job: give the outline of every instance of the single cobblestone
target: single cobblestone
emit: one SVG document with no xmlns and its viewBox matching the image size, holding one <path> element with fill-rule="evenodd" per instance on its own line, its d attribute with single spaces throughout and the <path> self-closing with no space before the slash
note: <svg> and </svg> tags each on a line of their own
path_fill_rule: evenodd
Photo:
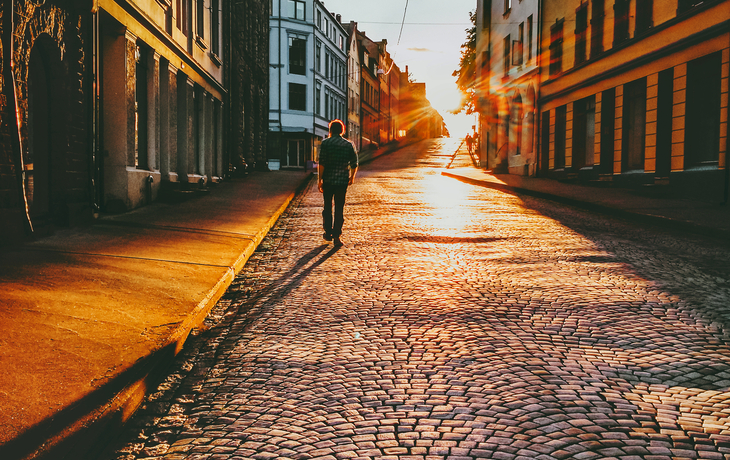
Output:
<svg viewBox="0 0 730 460">
<path fill-rule="evenodd" d="M 168 378 L 152 393 L 130 423 L 122 444 L 108 457 L 116 460 L 217 458 L 234 459 L 559 459 L 730 459 L 730 248 L 716 241 L 617 220 L 544 201 L 471 186 L 439 175 L 457 145 L 447 139 L 416 145 L 364 166 L 348 196 L 343 249 L 335 249 L 321 240 L 321 195 L 311 186 L 295 200 L 257 250 L 200 330 L 193 334 Z"/>
</svg>

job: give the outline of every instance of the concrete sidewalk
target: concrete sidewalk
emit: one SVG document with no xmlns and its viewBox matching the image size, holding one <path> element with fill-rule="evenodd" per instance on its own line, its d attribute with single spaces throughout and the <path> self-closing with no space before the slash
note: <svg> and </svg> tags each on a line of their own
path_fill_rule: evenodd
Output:
<svg viewBox="0 0 730 460">
<path fill-rule="evenodd" d="M 486 171 L 471 167 L 443 170 L 442 175 L 477 185 L 544 198 L 583 208 L 632 219 L 638 219 L 658 225 L 672 227 L 721 238 L 730 241 L 730 205 L 723 205 L 718 202 L 703 202 L 686 199 L 658 198 L 643 196 L 634 191 L 626 189 L 596 187 L 565 183 L 550 179 L 502 174 L 492 174 Z"/>
<path fill-rule="evenodd" d="M 104 217 L 88 228 L 57 231 L 53 236 L 0 251 L 0 453 L 3 460 L 27 458 L 93 458 L 93 453 L 104 446 L 106 434 L 131 415 L 158 374 L 181 348 L 191 329 L 201 323 L 299 189 L 307 183 L 312 174 L 299 171 L 273 171 L 219 184 L 210 194 L 177 204 L 155 204 L 121 215 Z"/>
</svg>

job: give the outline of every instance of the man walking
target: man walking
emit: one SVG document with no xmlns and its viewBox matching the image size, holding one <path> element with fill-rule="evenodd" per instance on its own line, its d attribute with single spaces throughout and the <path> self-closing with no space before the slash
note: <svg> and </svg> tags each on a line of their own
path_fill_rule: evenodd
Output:
<svg viewBox="0 0 730 460">
<path fill-rule="evenodd" d="M 330 136 L 322 142 L 318 162 L 318 188 L 324 198 L 323 221 L 324 233 L 323 238 L 328 241 L 334 240 L 334 245 L 338 247 L 343 245 L 340 237 L 344 221 L 343 212 L 347 188 L 353 183 L 358 167 L 358 156 L 352 143 L 341 136 L 344 131 L 344 123 L 339 120 L 333 120 L 329 126 Z M 334 221 L 333 219 L 332 202 L 334 198 Z"/>
</svg>

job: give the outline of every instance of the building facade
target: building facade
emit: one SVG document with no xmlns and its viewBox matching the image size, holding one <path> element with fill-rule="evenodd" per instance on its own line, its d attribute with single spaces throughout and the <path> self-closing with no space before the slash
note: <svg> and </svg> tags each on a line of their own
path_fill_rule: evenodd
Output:
<svg viewBox="0 0 730 460">
<path fill-rule="evenodd" d="M 2 69 L 0 107 L 0 240 L 6 244 L 17 241 L 31 232 L 41 235 L 51 232 L 54 227 L 82 223 L 91 220 L 93 196 L 92 167 L 88 152 L 93 143 L 89 121 L 92 110 L 92 80 L 87 70 L 92 61 L 89 51 L 93 28 L 89 5 L 67 2 L 5 1 L 3 5 L 0 26 L 3 32 L 0 50 Z M 15 123 L 15 103 L 16 99 L 19 118 Z"/>
<path fill-rule="evenodd" d="M 270 21 L 270 68 L 269 145 L 268 159 L 278 160 L 283 167 L 304 168 L 308 162 L 316 159 L 318 146 L 327 135 L 329 122 L 334 119 L 347 120 L 347 56 L 346 51 L 347 33 L 340 21 L 317 0 L 273 0 Z"/>
<path fill-rule="evenodd" d="M 347 108 L 348 119 L 347 122 L 347 136 L 354 144 L 358 152 L 362 148 L 361 129 L 360 123 L 361 113 L 361 72 L 360 51 L 358 38 L 357 23 L 352 21 L 347 25 L 348 37 L 347 53 L 348 55 L 347 78 L 348 91 Z"/>
<path fill-rule="evenodd" d="M 379 53 L 377 43 L 369 39 L 364 32 L 358 30 L 358 40 L 360 56 L 361 74 L 361 86 L 360 90 L 361 98 L 361 115 L 360 119 L 361 131 L 361 145 L 363 149 L 368 148 L 377 148 L 380 143 L 380 131 L 379 123 L 381 102 L 380 91 L 380 82 L 377 74 Z"/>
<path fill-rule="evenodd" d="M 543 1 L 541 46 L 543 51 L 540 94 L 539 172 L 549 177 L 609 181 L 623 185 L 712 200 L 722 199 L 727 184 L 728 76 L 730 72 L 730 35 L 726 25 L 730 17 L 730 2 L 717 0 L 705 1 L 681 0 L 656 1 L 646 0 L 594 0 L 583 2 L 577 0 L 571 2 Z"/>
<path fill-rule="evenodd" d="M 94 70 L 98 104 L 98 153 L 95 163 L 97 198 L 101 209 L 111 212 L 122 212 L 153 201 L 161 193 L 195 189 L 220 180 L 226 172 L 223 156 L 223 103 L 226 92 L 223 85 L 224 72 L 222 46 L 222 3 L 218 0 L 191 0 L 175 2 L 99 0 L 96 16 L 98 57 Z"/>
<path fill-rule="evenodd" d="M 481 164 L 495 171 L 524 175 L 535 175 L 537 164 L 535 126 L 537 107 L 536 97 L 539 81 L 538 0 L 486 0 L 478 2 L 476 13 L 476 64 L 475 68 L 476 86 L 479 96 L 477 103 L 480 120 L 478 148 Z"/>
<path fill-rule="evenodd" d="M 97 213 L 126 211 L 160 199 L 176 199 L 215 184 L 245 163 L 265 165 L 266 123 L 261 121 L 268 111 L 268 34 L 263 33 L 269 25 L 268 1 L 252 0 L 231 3 L 218 0 L 118 0 L 35 2 L 18 0 L 4 3 L 1 24 L 3 32 L 0 114 L 3 123 L 0 129 L 0 211 L 4 224 L 0 229 L 3 242 L 50 233 L 55 227 L 81 224 L 92 220 Z M 19 119 L 16 125 L 12 108 L 17 98 Z M 235 61 L 235 72 L 228 63 Z"/>
<path fill-rule="evenodd" d="M 230 168 L 233 175 L 252 170 L 267 170 L 267 153 L 269 98 L 269 0 L 238 0 L 230 3 L 230 14 L 226 14 L 224 22 L 224 41 L 223 46 L 226 51 L 226 63 L 230 62 L 224 74 L 224 85 L 229 92 L 229 102 L 224 113 L 228 115 L 227 133 L 225 137 L 229 140 Z"/>
</svg>

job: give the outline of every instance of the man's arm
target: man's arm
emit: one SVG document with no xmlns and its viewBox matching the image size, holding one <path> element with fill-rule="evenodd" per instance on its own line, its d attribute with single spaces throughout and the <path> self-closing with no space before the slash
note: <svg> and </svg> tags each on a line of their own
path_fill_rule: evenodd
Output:
<svg viewBox="0 0 730 460">
<path fill-rule="evenodd" d="M 350 165 L 349 180 L 348 185 L 352 185 L 359 167 L 359 162 L 357 153 L 351 143 L 352 149 L 352 156 Z M 352 166 L 354 162 L 354 167 Z"/>
<path fill-rule="evenodd" d="M 319 192 L 323 193 L 323 186 L 322 188 L 323 182 L 323 174 L 324 168 L 322 164 L 318 162 L 318 169 L 317 167 L 318 173 L 318 188 Z"/>
</svg>

